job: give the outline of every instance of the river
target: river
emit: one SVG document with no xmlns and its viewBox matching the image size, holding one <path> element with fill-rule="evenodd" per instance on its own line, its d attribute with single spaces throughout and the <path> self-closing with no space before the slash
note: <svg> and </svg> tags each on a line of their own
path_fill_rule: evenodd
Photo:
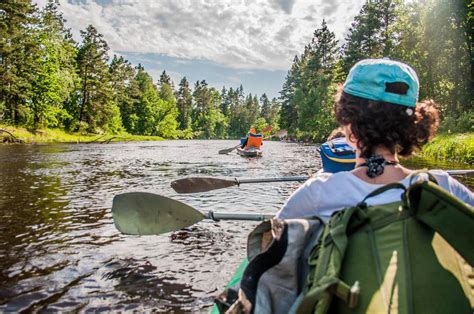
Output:
<svg viewBox="0 0 474 314">
<path fill-rule="evenodd" d="M 114 195 L 132 191 L 144 191 L 165 195 L 184 202 L 198 209 L 220 211 L 246 211 L 272 213 L 278 210 L 286 198 L 299 186 L 298 182 L 251 184 L 203 193 L 179 195 L 170 188 L 170 181 L 187 176 L 239 177 L 246 178 L 304 175 L 315 173 L 320 167 L 320 160 L 315 146 L 305 146 L 291 143 L 265 142 L 263 158 L 245 159 L 236 154 L 218 155 L 218 150 L 235 146 L 235 141 L 200 141 L 196 140 L 99 144 L 0 145 L 0 312 L 109 311 L 207 312 L 213 302 L 213 296 L 221 291 L 245 253 L 246 235 L 257 223 L 253 222 L 223 221 L 217 222 L 203 221 L 185 230 L 158 236 L 124 236 L 115 229 L 110 209 Z M 465 165 L 428 163 L 422 160 L 405 162 L 411 167 L 425 167 L 449 169 L 469 168 Z M 459 179 L 473 189 L 474 179 L 462 175 Z"/>
</svg>

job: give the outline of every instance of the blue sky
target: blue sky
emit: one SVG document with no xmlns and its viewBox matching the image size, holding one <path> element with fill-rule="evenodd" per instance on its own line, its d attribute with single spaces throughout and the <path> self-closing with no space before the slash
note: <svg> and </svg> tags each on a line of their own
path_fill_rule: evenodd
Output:
<svg viewBox="0 0 474 314">
<path fill-rule="evenodd" d="M 103 35 L 111 49 L 111 54 L 121 54 L 136 66 L 140 62 L 156 81 L 163 70 L 169 73 L 176 86 L 184 75 L 193 86 L 196 80 L 206 80 L 210 85 L 220 90 L 223 86 L 235 88 L 242 84 L 245 92 L 260 95 L 265 92 L 270 97 L 278 97 L 287 72 L 295 55 L 300 54 L 311 39 L 314 31 L 325 18 L 330 29 L 335 32 L 337 39 L 342 40 L 351 22 L 362 6 L 363 0 L 165 0 L 60 0 L 61 10 L 76 40 L 80 42 L 80 31 L 92 23 Z M 41 8 L 48 0 L 34 0 Z"/>
</svg>

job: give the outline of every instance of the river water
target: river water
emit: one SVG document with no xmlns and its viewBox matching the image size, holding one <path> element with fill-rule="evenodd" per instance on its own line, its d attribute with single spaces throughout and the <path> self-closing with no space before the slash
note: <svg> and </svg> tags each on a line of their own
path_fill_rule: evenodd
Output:
<svg viewBox="0 0 474 314">
<path fill-rule="evenodd" d="M 315 173 L 320 167 L 320 160 L 315 146 L 305 146 L 291 143 L 265 142 L 264 157 L 257 159 L 245 159 L 236 154 L 218 155 L 218 150 L 235 146 L 235 141 L 162 141 L 102 144 L 6 145 L 0 146 L 0 312 L 93 311 L 209 312 L 214 296 L 221 291 L 245 253 L 246 235 L 258 223 L 254 222 L 221 221 L 217 222 L 203 221 L 185 230 L 158 236 L 132 236 L 120 234 L 114 227 L 110 210 L 114 194 L 133 191 L 144 191 L 165 195 L 184 202 L 198 209 L 220 211 L 246 211 L 272 213 L 278 210 L 286 198 L 299 186 L 298 182 L 253 184 L 196 194 L 178 194 L 170 188 L 170 181 L 187 176 L 204 176 L 253 178 L 304 175 Z M 424 167 L 450 169 L 469 168 L 465 165 L 428 163 L 422 160 L 406 162 L 412 168 Z M 474 179 L 462 175 L 459 179 L 473 189 Z"/>
</svg>

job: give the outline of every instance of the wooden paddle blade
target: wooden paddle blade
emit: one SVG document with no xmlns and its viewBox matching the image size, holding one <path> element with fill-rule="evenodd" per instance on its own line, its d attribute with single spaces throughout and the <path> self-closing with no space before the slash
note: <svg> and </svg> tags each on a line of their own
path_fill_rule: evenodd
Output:
<svg viewBox="0 0 474 314">
<path fill-rule="evenodd" d="M 204 214 L 193 208 L 181 202 L 162 196 L 154 194 L 142 192 L 131 192 L 115 196 L 113 200 L 112 212 L 115 225 L 119 231 L 126 234 L 139 235 L 156 235 L 178 230 L 196 223 L 206 218 Z"/>
<path fill-rule="evenodd" d="M 181 193 L 194 193 L 203 192 L 230 187 L 238 184 L 237 180 L 231 180 L 209 177 L 189 177 L 187 178 L 179 179 L 171 182 L 171 186 L 176 192 Z"/>
<path fill-rule="evenodd" d="M 237 148 L 240 147 L 240 144 L 234 147 L 221 150 L 217 153 L 221 154 L 227 154 L 231 152 Z"/>
</svg>

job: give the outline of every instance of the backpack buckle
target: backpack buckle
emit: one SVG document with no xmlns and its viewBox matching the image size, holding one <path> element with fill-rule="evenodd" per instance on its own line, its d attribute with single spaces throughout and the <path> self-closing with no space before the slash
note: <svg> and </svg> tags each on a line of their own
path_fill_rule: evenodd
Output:
<svg viewBox="0 0 474 314">
<path fill-rule="evenodd" d="M 336 296 L 342 300 L 347 304 L 349 308 L 353 308 L 357 305 L 360 292 L 360 288 L 359 283 L 357 280 L 351 287 L 349 285 L 344 282 L 340 280 L 337 280 L 337 281 L 333 286 L 331 290 Z"/>
</svg>

